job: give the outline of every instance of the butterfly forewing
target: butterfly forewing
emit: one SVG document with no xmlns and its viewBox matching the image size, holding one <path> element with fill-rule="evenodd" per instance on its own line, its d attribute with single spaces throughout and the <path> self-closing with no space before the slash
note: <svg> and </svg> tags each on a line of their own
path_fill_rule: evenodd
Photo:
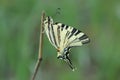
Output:
<svg viewBox="0 0 120 80">
<path fill-rule="evenodd" d="M 77 46 L 81 46 L 81 45 L 89 42 L 89 38 L 85 35 L 87 34 L 85 34 L 79 30 L 77 30 L 77 29 L 70 26 L 64 25 L 66 24 L 58 23 L 54 25 L 60 26 L 60 35 L 59 33 L 61 41 L 60 42 L 60 47 L 64 48 L 63 47 L 65 48 L 66 47 L 72 46 L 70 47 Z"/>
</svg>

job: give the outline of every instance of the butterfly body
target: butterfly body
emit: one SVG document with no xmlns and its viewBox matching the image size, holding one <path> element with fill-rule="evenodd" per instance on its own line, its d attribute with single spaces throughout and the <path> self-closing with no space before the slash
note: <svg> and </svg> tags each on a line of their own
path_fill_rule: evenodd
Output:
<svg viewBox="0 0 120 80">
<path fill-rule="evenodd" d="M 67 25 L 60 23 L 53 23 L 53 19 L 52 18 L 48 16 L 44 21 L 44 28 L 47 36 L 50 42 L 57 50 L 57 57 L 58 59 L 62 59 L 67 62 L 69 66 L 73 69 L 74 69 L 72 65 L 71 60 L 69 58 L 69 53 L 71 48 L 75 46 L 82 46 L 82 45 L 87 43 L 91 41 L 90 40 L 87 35 L 84 34 L 84 33 L 77 29 Z"/>
</svg>

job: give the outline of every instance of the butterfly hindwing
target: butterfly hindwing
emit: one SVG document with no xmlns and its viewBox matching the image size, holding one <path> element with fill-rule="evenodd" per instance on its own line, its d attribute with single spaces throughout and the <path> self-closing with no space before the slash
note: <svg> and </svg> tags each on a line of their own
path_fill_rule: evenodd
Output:
<svg viewBox="0 0 120 80">
<path fill-rule="evenodd" d="M 51 44 L 56 48 L 58 48 L 59 44 L 58 45 L 58 41 L 56 37 L 57 37 L 56 34 L 57 36 L 57 32 L 58 26 L 54 25 L 53 24 L 53 23 L 49 21 L 53 20 L 49 17 L 48 16 L 44 22 L 44 28 L 47 36 Z M 49 20 L 50 18 L 51 20 Z"/>
</svg>

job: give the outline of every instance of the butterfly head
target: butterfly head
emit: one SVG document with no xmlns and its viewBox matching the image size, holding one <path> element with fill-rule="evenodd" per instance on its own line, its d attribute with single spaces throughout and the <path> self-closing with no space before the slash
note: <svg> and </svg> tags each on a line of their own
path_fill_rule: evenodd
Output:
<svg viewBox="0 0 120 80">
<path fill-rule="evenodd" d="M 53 24 L 53 19 L 49 16 L 45 18 L 44 23 L 45 24 Z"/>
<path fill-rule="evenodd" d="M 63 51 L 60 51 L 58 48 L 58 53 L 57 58 L 65 61 L 70 67 L 74 72 L 74 68 L 71 61 L 69 57 L 70 47 L 66 48 L 65 47 Z"/>
</svg>

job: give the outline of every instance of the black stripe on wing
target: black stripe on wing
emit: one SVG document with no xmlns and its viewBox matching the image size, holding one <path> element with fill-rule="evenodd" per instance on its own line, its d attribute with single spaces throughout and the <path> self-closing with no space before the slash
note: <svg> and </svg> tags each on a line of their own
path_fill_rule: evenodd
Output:
<svg viewBox="0 0 120 80">
<path fill-rule="evenodd" d="M 65 24 L 62 24 L 61 27 L 61 31 L 63 31 L 63 29 L 65 26 Z"/>
<path fill-rule="evenodd" d="M 60 37 L 60 26 L 58 26 L 57 31 L 57 32 L 58 44 L 60 44 L 60 40 L 61 42 Z"/>
<path fill-rule="evenodd" d="M 82 43 L 83 44 L 89 43 L 90 41 L 90 40 L 86 34 L 82 35 L 84 36 L 79 37 L 79 39 Z"/>
<path fill-rule="evenodd" d="M 75 36 L 79 34 L 79 33 L 82 31 L 78 30 L 77 31 L 75 34 Z"/>
<path fill-rule="evenodd" d="M 65 29 L 67 30 L 69 26 L 67 24 Z"/>
<path fill-rule="evenodd" d="M 72 37 L 73 35 L 73 33 L 74 35 L 77 30 L 78 29 L 73 28 L 71 33 L 69 37 L 68 38 L 68 39 Z"/>
<path fill-rule="evenodd" d="M 84 34 L 84 35 L 79 38 L 80 40 L 84 40 L 84 39 L 88 38 L 88 36 Z"/>
<path fill-rule="evenodd" d="M 53 38 L 54 43 L 53 41 L 53 43 L 58 47 L 55 36 L 55 33 L 53 29 L 53 26 L 51 24 L 51 29 L 52 35 L 51 35 Z"/>
<path fill-rule="evenodd" d="M 50 27 L 51 26 L 50 21 L 50 17 L 48 15 L 48 32 L 49 30 L 48 35 L 51 42 L 52 43 L 53 43 L 52 38 L 50 32 L 51 32 Z"/>
</svg>

